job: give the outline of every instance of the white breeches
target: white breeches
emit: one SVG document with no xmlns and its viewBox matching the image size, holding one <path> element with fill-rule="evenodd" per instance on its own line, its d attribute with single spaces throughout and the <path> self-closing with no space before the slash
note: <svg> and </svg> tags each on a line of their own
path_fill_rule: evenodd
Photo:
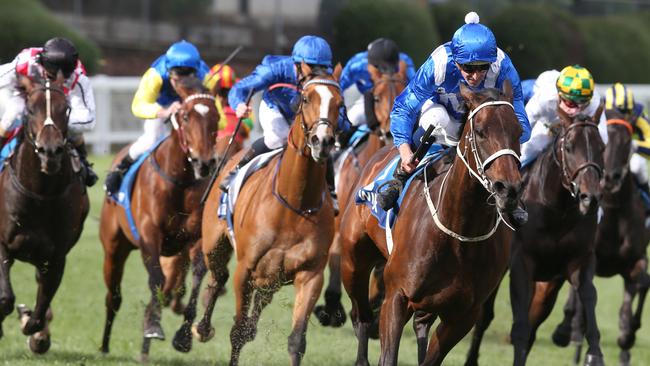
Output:
<svg viewBox="0 0 650 366">
<path fill-rule="evenodd" d="M 363 125 L 367 123 L 365 112 L 365 99 L 363 95 L 356 99 L 350 106 L 347 110 L 347 115 L 348 119 L 351 123 L 352 126 L 358 126 Z"/>
<path fill-rule="evenodd" d="M 551 136 L 549 128 L 543 123 L 536 123 L 532 130 L 530 139 L 521 146 L 521 159 L 522 165 L 526 165 L 540 155 L 543 150 L 552 142 L 553 137 Z"/>
<path fill-rule="evenodd" d="M 129 149 L 129 154 L 132 159 L 135 160 L 154 145 L 156 141 L 167 133 L 167 127 L 164 123 L 165 119 L 161 118 L 155 119 L 146 119 L 143 124 L 144 132 L 131 146 Z"/>
<path fill-rule="evenodd" d="M 273 149 L 281 148 L 286 142 L 289 134 L 290 126 L 285 118 L 278 109 L 269 107 L 262 99 L 259 109 L 259 121 L 263 131 L 264 141 L 265 144 L 268 148 Z"/>
<path fill-rule="evenodd" d="M 431 124 L 435 127 L 433 135 L 437 144 L 438 143 L 449 146 L 456 146 L 462 132 L 463 125 L 451 118 L 445 107 L 443 105 L 435 103 L 428 99 L 423 105 L 420 112 L 419 126 L 420 126 L 426 131 Z"/>
<path fill-rule="evenodd" d="M 646 161 L 647 160 L 640 155 L 641 154 L 635 153 L 631 156 L 630 163 L 630 171 L 634 176 L 639 184 L 643 185 L 644 184 L 648 184 L 648 169 Z"/>
<path fill-rule="evenodd" d="M 4 112 L 0 120 L 0 134 L 5 137 L 11 129 L 17 127 L 17 123 L 22 117 L 25 106 L 25 101 L 23 96 L 14 93 L 7 101 L 5 107 Z"/>
</svg>

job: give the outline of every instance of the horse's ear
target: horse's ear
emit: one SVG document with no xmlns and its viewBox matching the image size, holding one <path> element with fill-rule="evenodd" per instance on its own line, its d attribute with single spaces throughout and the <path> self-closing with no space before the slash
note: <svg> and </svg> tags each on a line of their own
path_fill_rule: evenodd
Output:
<svg viewBox="0 0 650 366">
<path fill-rule="evenodd" d="M 300 65 L 300 73 L 304 76 L 310 75 L 312 71 L 310 66 L 303 61 Z"/>
<path fill-rule="evenodd" d="M 342 71 L 342 66 L 340 62 L 338 63 L 337 63 L 335 67 L 332 75 L 337 82 L 341 79 L 340 78 Z"/>
<path fill-rule="evenodd" d="M 18 83 L 20 87 L 20 88 L 24 90 L 26 94 L 30 94 L 34 87 L 34 82 L 28 77 L 21 75 L 19 77 Z"/>
<path fill-rule="evenodd" d="M 463 98 L 468 105 L 469 106 L 475 105 L 474 101 L 475 97 L 474 98 L 474 93 L 470 90 L 471 89 L 464 84 L 465 83 L 460 83 L 460 93 Z"/>
<path fill-rule="evenodd" d="M 408 67 L 407 63 L 403 60 L 400 60 L 399 63 L 398 73 L 402 80 L 407 80 L 407 71 Z"/>
<path fill-rule="evenodd" d="M 597 124 L 599 123 L 601 115 L 602 115 L 604 108 L 604 103 L 601 101 L 593 117 L 593 122 Z"/>
<path fill-rule="evenodd" d="M 381 79 L 382 75 L 381 71 L 375 66 L 370 64 L 368 64 L 367 67 L 367 69 L 370 75 L 371 79 L 375 84 Z"/>
<path fill-rule="evenodd" d="M 512 103 L 513 101 L 513 90 L 511 81 L 507 78 L 504 82 L 502 92 L 508 102 Z"/>
</svg>

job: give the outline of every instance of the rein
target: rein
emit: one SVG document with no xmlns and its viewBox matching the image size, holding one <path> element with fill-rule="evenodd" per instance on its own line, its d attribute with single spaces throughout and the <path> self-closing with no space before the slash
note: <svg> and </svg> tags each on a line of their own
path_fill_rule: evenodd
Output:
<svg viewBox="0 0 650 366">
<path fill-rule="evenodd" d="M 485 160 L 481 160 L 475 138 L 474 125 L 473 119 L 477 112 L 485 107 L 492 106 L 506 105 L 514 110 L 514 106 L 510 103 L 505 101 L 490 101 L 481 104 L 469 113 L 467 119 L 470 123 L 470 132 L 465 136 L 466 142 L 462 152 L 459 144 L 456 146 L 457 154 L 468 170 L 469 174 L 477 179 L 490 195 L 490 197 L 495 194 L 491 182 L 485 173 L 485 167 L 500 157 L 512 155 L 519 163 L 521 159 L 513 149 L 501 149 L 490 155 Z M 434 205 L 430 196 L 428 179 L 425 168 L 424 173 L 424 185 L 423 190 L 429 210 L 434 222 L 439 229 L 446 234 L 462 242 L 476 242 L 483 241 L 491 237 L 497 230 L 501 221 L 513 231 L 516 230 L 503 219 L 502 214 L 498 208 L 496 210 L 497 215 L 495 223 L 492 229 L 487 233 L 479 236 L 471 237 L 459 234 L 448 228 L 440 221 L 438 209 Z M 446 181 L 451 169 L 449 169 L 443 178 L 438 195 L 437 204 L 439 208 L 444 190 Z M 472 168 L 465 156 L 468 152 L 468 144 L 476 162 L 476 169 Z"/>
<path fill-rule="evenodd" d="M 189 151 L 189 149 L 183 127 L 180 123 L 179 125 L 175 115 L 181 112 L 179 111 L 170 116 L 170 120 L 175 131 L 176 130 L 179 136 L 179 140 L 181 147 L 182 151 L 187 155 Z M 215 98 L 213 95 L 204 93 L 196 94 L 190 96 L 181 102 L 183 105 L 197 99 L 208 99 L 215 103 Z M 183 118 L 186 118 L 187 114 L 185 112 Z M 191 159 L 188 155 L 187 158 L 189 162 Z"/>
<path fill-rule="evenodd" d="M 24 132 L 27 140 L 34 148 L 34 150 L 37 154 L 40 147 L 36 140 L 37 138 L 45 127 L 50 126 L 61 132 L 52 119 L 51 92 L 53 91 L 61 94 L 67 99 L 64 91 L 56 87 L 52 86 L 49 80 L 47 80 L 44 86 L 35 88 L 31 90 L 27 97 L 29 97 L 36 92 L 41 91 L 45 91 L 46 105 L 46 118 L 43 125 L 35 135 L 32 132 L 28 125 Z M 67 106 L 66 113 L 66 122 L 69 117 L 70 111 L 69 105 Z M 63 137 L 63 144 L 67 144 L 67 136 L 62 133 Z M 27 123 L 31 120 L 28 118 Z"/>
</svg>

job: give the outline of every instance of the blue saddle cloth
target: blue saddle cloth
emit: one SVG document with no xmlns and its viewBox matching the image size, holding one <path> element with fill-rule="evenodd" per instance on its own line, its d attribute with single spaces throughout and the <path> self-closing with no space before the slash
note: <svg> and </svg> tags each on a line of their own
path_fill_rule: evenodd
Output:
<svg viewBox="0 0 650 366">
<path fill-rule="evenodd" d="M 359 189 L 355 198 L 356 205 L 364 204 L 370 207 L 372 215 L 376 217 L 381 228 L 386 229 L 386 223 L 392 228 L 397 218 L 402 201 L 413 179 L 423 172 L 428 165 L 440 160 L 449 150 L 438 144 L 433 144 L 427 152 L 416 169 L 406 182 L 398 199 L 395 206 L 391 209 L 385 212 L 377 203 L 377 195 L 382 185 L 388 181 L 393 179 L 393 174 L 397 166 L 399 159 L 399 155 L 397 155 L 382 169 L 371 183 Z"/>
<path fill-rule="evenodd" d="M 13 152 L 15 149 L 17 145 L 17 135 L 14 135 L 2 148 L 0 151 L 0 172 L 4 169 L 5 165 L 4 163 Z"/>
<path fill-rule="evenodd" d="M 140 236 L 136 226 L 131 208 L 131 195 L 134 183 L 139 169 L 143 163 L 150 155 L 169 135 L 166 135 L 161 138 L 148 150 L 139 157 L 131 166 L 123 178 L 121 184 L 120 189 L 114 194 L 110 196 L 114 201 L 124 208 L 128 223 L 132 234 L 135 240 L 140 241 Z"/>
<path fill-rule="evenodd" d="M 371 132 L 369 128 L 366 124 L 362 124 L 364 125 L 360 125 L 350 138 L 348 144 L 351 146 L 356 146 L 356 144 L 367 136 Z"/>
</svg>

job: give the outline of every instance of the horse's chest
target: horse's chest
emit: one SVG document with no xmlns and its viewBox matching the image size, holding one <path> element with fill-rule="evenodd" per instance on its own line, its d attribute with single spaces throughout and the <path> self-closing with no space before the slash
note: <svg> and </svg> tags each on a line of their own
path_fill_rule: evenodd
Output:
<svg viewBox="0 0 650 366">
<path fill-rule="evenodd" d="M 25 233 L 17 234 L 7 242 L 7 247 L 12 257 L 24 261 L 33 263 L 42 262 L 52 257 L 56 251 L 55 243 L 51 237 L 42 232 L 36 231 L 32 231 Z"/>
</svg>

